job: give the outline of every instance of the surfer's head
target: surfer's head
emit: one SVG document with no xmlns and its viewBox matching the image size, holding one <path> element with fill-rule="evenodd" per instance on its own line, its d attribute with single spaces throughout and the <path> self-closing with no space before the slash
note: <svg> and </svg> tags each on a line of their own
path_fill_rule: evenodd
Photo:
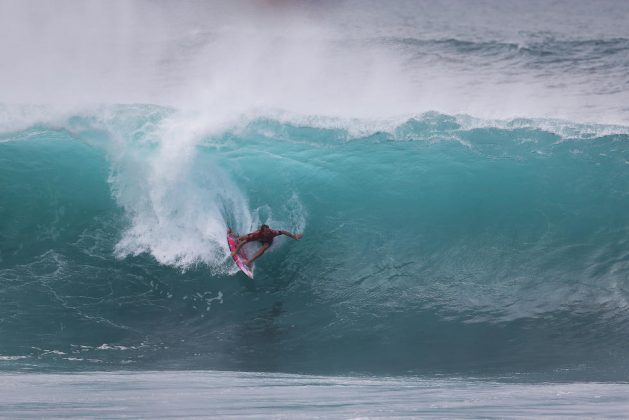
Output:
<svg viewBox="0 0 629 420">
<path fill-rule="evenodd" d="M 263 224 L 260 226 L 260 230 L 262 231 L 266 231 L 265 230 L 269 229 L 269 226 L 265 224 Z"/>
</svg>

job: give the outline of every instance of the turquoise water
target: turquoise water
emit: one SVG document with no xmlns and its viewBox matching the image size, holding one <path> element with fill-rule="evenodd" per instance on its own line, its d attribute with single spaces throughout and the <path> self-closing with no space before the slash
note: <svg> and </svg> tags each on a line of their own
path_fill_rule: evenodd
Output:
<svg viewBox="0 0 629 420">
<path fill-rule="evenodd" d="M 432 113 L 409 119 L 391 130 L 358 135 L 345 128 L 320 128 L 261 118 L 204 138 L 183 151 L 152 141 L 151 124 L 175 118 L 172 111 L 152 107 L 127 109 L 118 107 L 107 129 L 92 127 L 89 118 L 73 117 L 64 130 L 42 126 L 6 135 L 0 146 L 2 185 L 2 340 L 0 354 L 15 359 L 6 366 L 12 369 L 192 368 L 322 373 L 403 374 L 442 373 L 499 375 L 519 372 L 550 378 L 617 379 L 626 378 L 627 288 L 627 235 L 629 199 L 628 134 L 596 134 L 597 127 L 574 125 L 571 137 L 538 127 L 554 122 L 514 121 L 472 129 L 467 118 Z M 243 233 L 262 223 L 306 234 L 301 241 L 280 240 L 257 265 L 254 283 L 235 271 L 223 235 L 228 224 Z M 125 134 L 129 124 L 137 125 L 133 138 L 114 139 Z"/>
</svg>

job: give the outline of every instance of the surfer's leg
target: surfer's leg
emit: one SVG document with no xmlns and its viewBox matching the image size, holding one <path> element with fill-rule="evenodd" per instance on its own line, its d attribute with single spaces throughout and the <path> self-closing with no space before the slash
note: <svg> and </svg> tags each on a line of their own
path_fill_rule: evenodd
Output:
<svg viewBox="0 0 629 420">
<path fill-rule="evenodd" d="M 263 244 L 253 256 L 249 259 L 248 264 L 249 266 L 259 257 L 270 247 L 270 244 L 266 243 L 264 244 Z"/>
</svg>

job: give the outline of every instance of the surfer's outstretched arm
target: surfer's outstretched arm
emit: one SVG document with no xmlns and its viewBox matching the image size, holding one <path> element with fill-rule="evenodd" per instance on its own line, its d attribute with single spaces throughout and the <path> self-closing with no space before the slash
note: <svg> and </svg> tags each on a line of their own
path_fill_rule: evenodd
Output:
<svg viewBox="0 0 629 420">
<path fill-rule="evenodd" d="M 280 233 L 287 236 L 291 237 L 293 239 L 298 240 L 304 235 L 302 234 L 293 234 L 290 232 L 284 230 L 280 230 Z"/>
</svg>

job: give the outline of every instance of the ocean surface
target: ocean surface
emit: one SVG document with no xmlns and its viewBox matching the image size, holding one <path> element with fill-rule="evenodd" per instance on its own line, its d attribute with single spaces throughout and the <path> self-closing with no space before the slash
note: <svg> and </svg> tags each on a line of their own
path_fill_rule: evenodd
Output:
<svg viewBox="0 0 629 420">
<path fill-rule="evenodd" d="M 629 376 L 629 22 L 629 4 L 617 1 L 526 2 L 502 1 L 284 3 L 115 2 L 111 5 L 79 2 L 29 3 L 1 1 L 0 10 L 0 288 L 0 416 L 155 416 L 161 404 L 147 405 L 148 398 L 185 391 L 163 415 L 327 417 L 581 415 L 620 416 L 626 408 Z M 245 234 L 262 224 L 305 234 L 300 242 L 281 237 L 256 264 L 253 282 L 237 270 L 227 251 L 226 227 Z M 215 397 L 215 412 L 205 412 L 207 394 Z M 78 399 L 74 389 L 89 391 L 90 399 Z M 57 394 L 33 395 L 43 385 Z M 125 402 L 116 395 L 120 389 L 129 390 Z M 369 405 L 365 395 L 384 394 Z"/>
<path fill-rule="evenodd" d="M 0 390 L 4 404 L 0 405 L 0 416 L 8 418 L 169 418 L 240 418 L 253 419 L 354 418 L 530 418 L 542 416 L 549 418 L 625 418 L 629 405 L 626 385 L 609 383 L 530 384 L 497 382 L 468 378 L 437 378 L 426 379 L 398 377 L 330 377 L 267 373 L 198 371 L 118 372 L 47 374 L 0 374 Z"/>
</svg>

